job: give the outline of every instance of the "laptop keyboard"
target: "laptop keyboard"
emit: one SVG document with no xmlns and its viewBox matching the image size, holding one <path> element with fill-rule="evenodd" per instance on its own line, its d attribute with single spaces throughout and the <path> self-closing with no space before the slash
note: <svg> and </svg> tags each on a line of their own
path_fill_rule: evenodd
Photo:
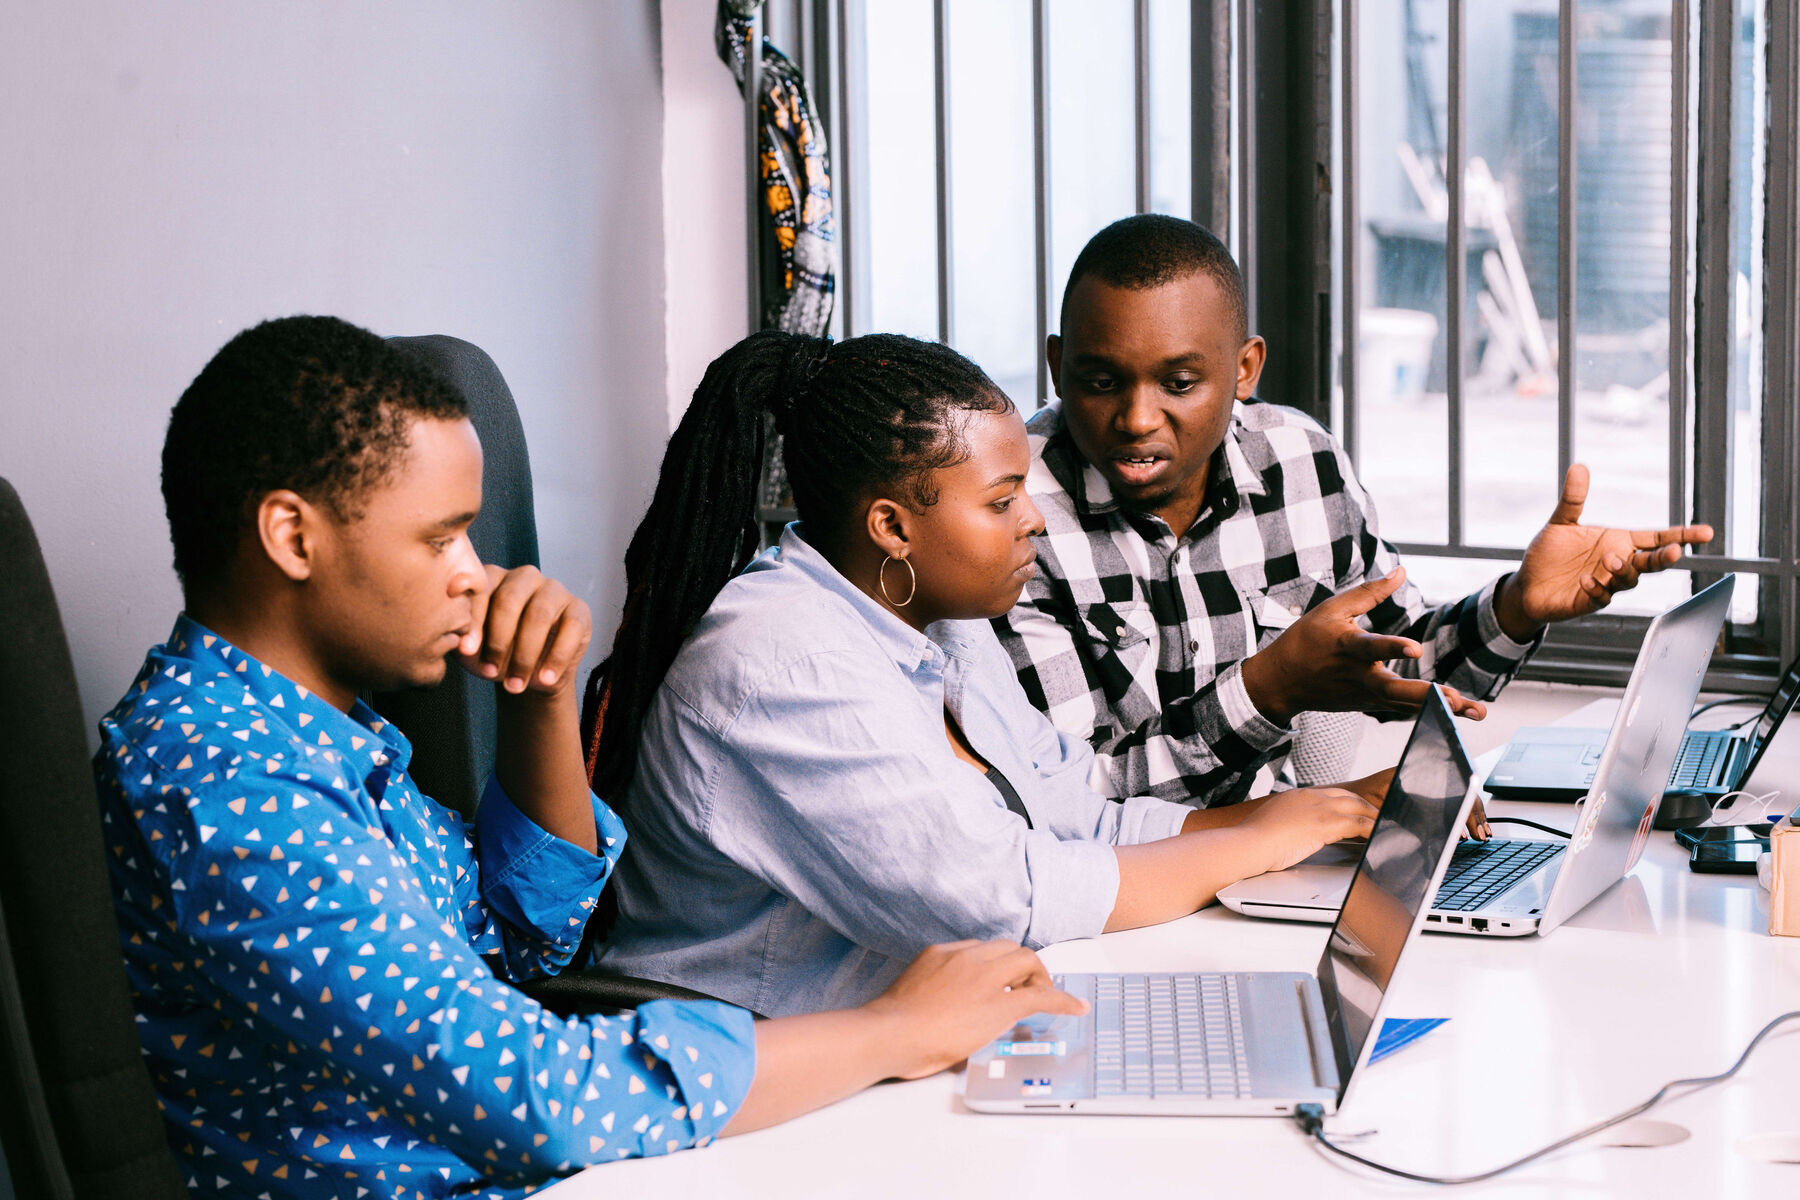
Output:
<svg viewBox="0 0 1800 1200">
<path fill-rule="evenodd" d="M 1497 898 L 1521 879 L 1564 848 L 1561 843 L 1521 839 L 1496 839 L 1485 842 L 1466 841 L 1459 843 L 1433 904 L 1435 910 L 1468 911 L 1483 907 Z"/>
<path fill-rule="evenodd" d="M 1726 757 L 1735 740 L 1730 737 L 1707 737 L 1690 734 L 1685 737 L 1670 779 L 1670 788 L 1702 788 L 1716 786 L 1718 782 L 1717 773 L 1721 760 Z"/>
<path fill-rule="evenodd" d="M 1094 976 L 1095 1095 L 1099 1097 L 1183 1096 L 1205 1098 L 1234 1098 L 1251 1094 L 1239 992 L 1239 976 L 1224 974 L 1101 974 Z"/>
</svg>

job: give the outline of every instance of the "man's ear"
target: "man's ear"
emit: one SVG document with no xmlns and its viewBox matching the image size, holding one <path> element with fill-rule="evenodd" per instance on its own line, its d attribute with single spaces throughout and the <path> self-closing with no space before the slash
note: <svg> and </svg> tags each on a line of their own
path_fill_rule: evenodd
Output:
<svg viewBox="0 0 1800 1200">
<path fill-rule="evenodd" d="M 1266 360 L 1266 344 L 1261 337 L 1252 335 L 1241 345 L 1238 364 L 1238 379 L 1235 395 L 1237 400 L 1248 400 L 1253 396 Z"/>
<path fill-rule="evenodd" d="M 899 559 L 907 557 L 911 550 L 909 537 L 912 514 L 906 507 L 891 499 L 879 498 L 870 503 L 865 519 L 867 535 L 876 548 L 888 556 Z"/>
<path fill-rule="evenodd" d="M 297 493 L 287 489 L 278 489 L 265 495 L 256 510 L 255 532 L 262 552 L 280 572 L 293 582 L 305 582 L 313 572 L 325 521 L 325 514 Z"/>
<path fill-rule="evenodd" d="M 1059 334 L 1049 334 L 1046 339 L 1044 350 L 1048 376 L 1052 387 L 1059 399 L 1061 398 L 1060 381 L 1060 367 L 1062 355 L 1062 344 Z"/>
</svg>

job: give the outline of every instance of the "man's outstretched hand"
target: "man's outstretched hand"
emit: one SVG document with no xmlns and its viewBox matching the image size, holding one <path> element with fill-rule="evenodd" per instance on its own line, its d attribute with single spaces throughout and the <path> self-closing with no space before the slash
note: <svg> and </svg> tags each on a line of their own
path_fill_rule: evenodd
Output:
<svg viewBox="0 0 1800 1200">
<path fill-rule="evenodd" d="M 1608 605 L 1615 594 L 1635 586 L 1640 575 L 1669 568 L 1681 560 L 1684 546 L 1711 542 L 1713 530 L 1709 525 L 1688 525 L 1655 530 L 1625 530 L 1579 524 L 1591 479 L 1585 465 L 1573 464 L 1566 475 L 1560 499 L 1547 525 L 1530 541 L 1519 570 L 1507 579 L 1496 600 L 1496 613 L 1503 630 L 1516 641 L 1530 641 L 1544 625 L 1591 613 Z"/>
<path fill-rule="evenodd" d="M 1247 692 L 1259 711 L 1278 724 L 1286 724 L 1300 711 L 1418 711 L 1432 685 L 1424 680 L 1403 678 L 1384 664 L 1396 658 L 1420 658 L 1423 648 L 1413 639 L 1372 633 L 1357 624 L 1356 619 L 1392 595 L 1406 579 L 1403 567 L 1386 576 L 1346 589 L 1302 615 L 1269 646 L 1243 662 L 1242 675 Z M 1486 706 L 1446 686 L 1444 696 L 1454 715 L 1482 719 Z"/>
</svg>

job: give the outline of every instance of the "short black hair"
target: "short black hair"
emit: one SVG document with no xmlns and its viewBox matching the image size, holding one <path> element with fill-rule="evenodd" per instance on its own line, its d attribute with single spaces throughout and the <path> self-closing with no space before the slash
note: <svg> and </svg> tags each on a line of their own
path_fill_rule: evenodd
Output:
<svg viewBox="0 0 1800 1200">
<path fill-rule="evenodd" d="M 1082 249 L 1072 266 L 1063 295 L 1058 324 L 1067 324 L 1070 295 L 1079 280 L 1090 275 L 1112 286 L 1132 290 L 1150 290 L 1203 271 L 1212 277 L 1222 293 L 1240 342 L 1248 337 L 1248 318 L 1243 277 L 1227 246 L 1209 230 L 1193 221 L 1162 214 L 1144 213 L 1118 220 L 1096 233 Z"/>
<path fill-rule="evenodd" d="M 268 321 L 236 335 L 213 358 L 183 394 L 172 412 L 162 451 L 162 488 L 177 570 L 185 589 L 216 582 L 229 566 L 262 498 L 274 489 L 290 489 L 342 519 L 355 519 L 369 488 L 382 479 L 408 445 L 407 428 L 416 417 L 451 420 L 468 416 L 466 400 L 423 362 L 367 330 L 333 317 L 295 316 Z"/>
</svg>

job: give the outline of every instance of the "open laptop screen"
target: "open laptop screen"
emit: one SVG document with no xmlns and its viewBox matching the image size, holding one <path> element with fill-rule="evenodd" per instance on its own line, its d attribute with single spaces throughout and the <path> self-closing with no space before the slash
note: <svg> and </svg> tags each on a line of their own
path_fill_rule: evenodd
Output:
<svg viewBox="0 0 1800 1200">
<path fill-rule="evenodd" d="M 1756 723 L 1751 739 L 1752 755 L 1743 774 L 1733 786 L 1742 786 L 1750 780 L 1775 730 L 1790 712 L 1800 697 L 1800 656 L 1796 656 L 1779 679 L 1774 692 Z"/>
<path fill-rule="evenodd" d="M 1408 939 L 1412 936 L 1435 889 L 1448 845 L 1456 836 L 1473 774 L 1439 690 L 1433 687 L 1418 717 L 1319 965 L 1318 978 L 1338 1063 L 1340 1086 L 1347 1082 L 1373 1029 L 1378 1009 Z"/>
</svg>

